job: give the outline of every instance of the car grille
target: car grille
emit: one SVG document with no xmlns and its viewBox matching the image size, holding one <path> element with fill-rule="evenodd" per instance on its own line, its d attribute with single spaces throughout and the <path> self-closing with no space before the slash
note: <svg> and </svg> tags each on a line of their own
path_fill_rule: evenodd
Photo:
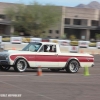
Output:
<svg viewBox="0 0 100 100">
<path fill-rule="evenodd" d="M 5 56 L 1 56 L 0 54 L 0 60 L 6 60 L 6 57 Z"/>
</svg>

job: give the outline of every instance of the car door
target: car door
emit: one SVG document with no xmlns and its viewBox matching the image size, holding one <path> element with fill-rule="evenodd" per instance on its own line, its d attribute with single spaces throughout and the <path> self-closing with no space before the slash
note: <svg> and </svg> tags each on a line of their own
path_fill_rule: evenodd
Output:
<svg viewBox="0 0 100 100">
<path fill-rule="evenodd" d="M 59 61 L 58 63 L 59 59 L 58 61 L 58 55 L 56 51 L 57 50 L 53 51 L 54 52 L 50 51 L 52 46 L 54 45 L 44 45 L 43 45 L 39 52 L 38 51 L 35 58 L 36 64 L 36 66 L 47 67 L 59 67 Z M 55 46 L 55 50 L 56 49 L 56 45 L 53 46 Z M 47 46 L 47 48 L 45 47 Z M 47 50 L 47 51 L 46 52 L 46 50 Z"/>
</svg>

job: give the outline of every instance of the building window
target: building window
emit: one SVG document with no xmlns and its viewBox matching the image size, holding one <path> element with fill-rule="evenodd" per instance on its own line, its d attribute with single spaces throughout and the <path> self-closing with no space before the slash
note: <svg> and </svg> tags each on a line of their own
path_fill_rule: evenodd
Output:
<svg viewBox="0 0 100 100">
<path fill-rule="evenodd" d="M 93 20 L 91 22 L 92 27 L 93 26 L 98 26 L 99 25 L 99 21 Z"/>
<path fill-rule="evenodd" d="M 69 18 L 65 18 L 64 24 L 65 23 L 66 24 L 70 24 L 70 19 Z"/>
<path fill-rule="evenodd" d="M 49 33 L 52 33 L 54 31 L 50 30 L 49 29 Z"/>
<path fill-rule="evenodd" d="M 54 31 L 58 34 L 59 34 L 59 30 Z"/>
<path fill-rule="evenodd" d="M 81 19 L 74 19 L 74 25 L 81 25 Z"/>
</svg>

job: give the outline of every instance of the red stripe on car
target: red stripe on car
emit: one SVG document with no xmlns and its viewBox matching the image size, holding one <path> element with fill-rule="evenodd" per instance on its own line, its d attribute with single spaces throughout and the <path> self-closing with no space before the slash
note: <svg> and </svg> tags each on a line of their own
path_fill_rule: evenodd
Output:
<svg viewBox="0 0 100 100">
<path fill-rule="evenodd" d="M 86 56 L 88 57 L 84 56 L 86 57 L 82 56 L 69 56 L 55 55 L 11 55 L 10 58 L 11 60 L 15 60 L 18 56 L 26 58 L 28 61 L 35 61 L 48 62 L 67 62 L 67 60 L 69 60 L 71 58 L 76 58 L 81 62 L 92 62 L 95 60 L 93 59 L 95 58 L 91 57 Z"/>
</svg>

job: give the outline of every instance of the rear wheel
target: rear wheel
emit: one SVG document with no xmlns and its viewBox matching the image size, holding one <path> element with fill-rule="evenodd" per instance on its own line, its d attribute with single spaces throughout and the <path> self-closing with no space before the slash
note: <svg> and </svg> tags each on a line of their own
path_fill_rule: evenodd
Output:
<svg viewBox="0 0 100 100">
<path fill-rule="evenodd" d="M 68 64 L 66 68 L 66 71 L 70 73 L 76 73 L 79 69 L 79 64 L 77 60 L 71 60 Z"/>
<path fill-rule="evenodd" d="M 0 66 L 0 70 L 4 71 L 8 71 L 10 68 L 10 66 Z"/>
<path fill-rule="evenodd" d="M 15 71 L 19 72 L 23 72 L 27 69 L 28 65 L 26 61 L 27 60 L 22 59 L 18 59 L 15 64 L 14 69 Z"/>
</svg>

